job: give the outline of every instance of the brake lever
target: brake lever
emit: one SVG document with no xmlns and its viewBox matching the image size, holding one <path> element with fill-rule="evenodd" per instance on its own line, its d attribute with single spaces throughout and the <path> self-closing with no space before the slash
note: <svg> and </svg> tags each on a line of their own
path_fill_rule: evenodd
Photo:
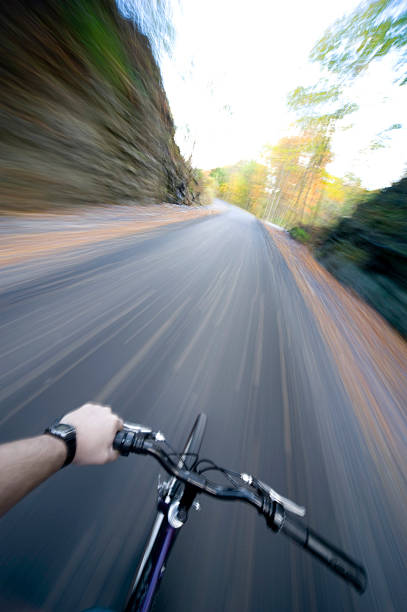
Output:
<svg viewBox="0 0 407 612">
<path fill-rule="evenodd" d="M 297 504 L 291 500 L 282 496 L 268 485 L 265 483 L 257 479 L 253 479 L 253 477 L 248 474 L 242 473 L 240 476 L 243 481 L 251 486 L 253 484 L 264 492 L 274 501 L 282 505 L 286 511 L 290 512 L 296 515 L 301 517 L 305 516 L 306 512 L 306 508 Z"/>
<path fill-rule="evenodd" d="M 165 441 L 164 435 L 159 431 L 155 432 L 150 428 L 136 423 L 124 422 L 123 429 L 132 433 L 142 433 L 147 437 L 156 441 L 161 442 Z"/>
</svg>

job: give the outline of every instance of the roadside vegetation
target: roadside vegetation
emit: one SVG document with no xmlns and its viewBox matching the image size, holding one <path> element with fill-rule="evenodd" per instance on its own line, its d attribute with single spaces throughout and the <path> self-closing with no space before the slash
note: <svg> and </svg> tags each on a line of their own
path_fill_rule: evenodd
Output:
<svg viewBox="0 0 407 612">
<path fill-rule="evenodd" d="M 157 62 L 150 44 L 151 38 L 155 55 L 162 41 L 167 46 L 170 24 L 165 22 L 165 14 L 157 13 L 161 20 L 160 28 L 156 27 L 150 38 L 144 34 L 131 14 L 120 13 L 114 0 L 15 0 L 1 4 L 2 67 L 3 81 L 0 97 L 2 109 L 0 170 L 2 179 L 0 188 L 1 212 L 51 210 L 82 205 L 159 203 L 163 201 L 190 204 L 199 202 L 200 177 L 182 157 L 174 139 L 174 125 Z M 145 6 L 150 13 L 155 9 Z"/>
<path fill-rule="evenodd" d="M 293 238 L 311 247 L 318 258 L 340 280 L 355 290 L 381 313 L 400 332 L 407 337 L 407 178 L 403 178 L 388 188 L 370 192 L 363 188 L 359 179 L 351 174 L 341 178 L 329 174 L 327 167 L 332 158 L 332 139 L 337 130 L 353 129 L 349 121 L 358 107 L 349 97 L 350 86 L 372 63 L 389 54 L 394 59 L 396 80 L 402 86 L 407 84 L 407 8 L 396 0 L 371 0 L 361 4 L 349 15 L 336 22 L 317 43 L 311 53 L 311 58 L 325 70 L 325 78 L 310 86 L 299 86 L 288 96 L 288 106 L 297 116 L 291 132 L 276 144 L 264 147 L 263 165 L 253 161 L 243 162 L 228 168 L 217 168 L 211 171 L 219 195 L 265 220 L 285 227 Z M 394 122 L 371 143 L 371 149 L 385 148 L 392 131 L 401 128 Z"/>
<path fill-rule="evenodd" d="M 389 187 L 377 192 L 366 200 L 360 202 L 352 216 L 342 219 L 318 238 L 314 245 L 318 257 L 328 270 L 344 283 L 353 288 L 372 305 L 402 334 L 407 338 L 407 177 Z"/>
</svg>

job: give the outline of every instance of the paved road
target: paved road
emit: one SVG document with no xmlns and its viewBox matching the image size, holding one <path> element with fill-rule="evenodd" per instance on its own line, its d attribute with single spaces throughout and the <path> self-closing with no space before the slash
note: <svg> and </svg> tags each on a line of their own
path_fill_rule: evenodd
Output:
<svg viewBox="0 0 407 612">
<path fill-rule="evenodd" d="M 268 531 L 264 521 L 250 508 L 202 498 L 202 512 L 194 515 L 180 536 L 159 595 L 157 610 L 172 612 L 302 610 L 402 610 L 405 603 L 405 508 L 398 508 L 397 498 L 385 497 L 378 474 L 328 350 L 285 262 L 260 223 L 244 212 L 231 209 L 227 213 L 81 249 L 46 262 L 5 269 L 0 274 L 1 391 L 0 441 L 41 432 L 53 418 L 90 399 L 111 404 L 122 416 L 162 429 L 179 448 L 197 412 L 205 411 L 210 419 L 203 451 L 219 463 L 255 474 L 307 507 L 309 524 L 368 565 L 370 589 L 362 598 L 283 538 Z M 1 520 L 1 609 L 11 610 L 76 612 L 96 603 L 120 609 L 137 555 L 151 521 L 158 467 L 146 458 L 130 458 L 105 467 L 71 468 L 54 476 Z"/>
</svg>

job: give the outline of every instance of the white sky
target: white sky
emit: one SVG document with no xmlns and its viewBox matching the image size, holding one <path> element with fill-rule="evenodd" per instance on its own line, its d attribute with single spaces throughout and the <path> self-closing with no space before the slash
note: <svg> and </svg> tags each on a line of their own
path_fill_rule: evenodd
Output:
<svg viewBox="0 0 407 612">
<path fill-rule="evenodd" d="M 231 164 L 243 159 L 259 159 L 264 144 L 275 144 L 288 130 L 295 117 L 287 111 L 286 102 L 288 92 L 298 86 L 314 84 L 320 76 L 319 67 L 307 61 L 309 52 L 322 33 L 337 18 L 357 7 L 356 0 L 293 0 L 289 1 L 258 0 L 180 0 L 180 5 L 174 4 L 174 23 L 177 35 L 172 58 L 164 58 L 161 67 L 165 86 L 177 129 L 177 141 L 185 157 L 191 156 L 194 166 L 206 169 Z M 387 57 L 384 62 L 373 66 L 363 78 L 358 81 L 349 97 L 360 105 L 360 111 L 350 116 L 345 124 L 355 124 L 352 129 L 338 132 L 333 145 L 335 159 L 328 169 L 331 173 L 341 176 L 350 171 L 360 177 L 367 188 L 384 187 L 400 177 L 406 167 L 405 148 L 407 128 L 407 88 L 394 85 L 391 63 Z M 376 134 L 394 123 L 401 123 L 404 129 L 393 131 L 389 147 L 373 152 L 366 150 Z"/>
</svg>

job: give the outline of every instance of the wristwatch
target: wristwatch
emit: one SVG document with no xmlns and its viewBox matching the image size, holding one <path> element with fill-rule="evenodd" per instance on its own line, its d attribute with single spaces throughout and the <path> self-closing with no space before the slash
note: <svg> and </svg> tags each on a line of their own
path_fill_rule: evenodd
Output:
<svg viewBox="0 0 407 612">
<path fill-rule="evenodd" d="M 69 465 L 75 457 L 76 449 L 76 430 L 74 426 L 64 423 L 60 423 L 60 417 L 50 425 L 44 432 L 44 434 L 48 434 L 58 438 L 64 441 L 66 445 L 67 449 L 67 456 L 65 462 L 62 467 Z"/>
</svg>

